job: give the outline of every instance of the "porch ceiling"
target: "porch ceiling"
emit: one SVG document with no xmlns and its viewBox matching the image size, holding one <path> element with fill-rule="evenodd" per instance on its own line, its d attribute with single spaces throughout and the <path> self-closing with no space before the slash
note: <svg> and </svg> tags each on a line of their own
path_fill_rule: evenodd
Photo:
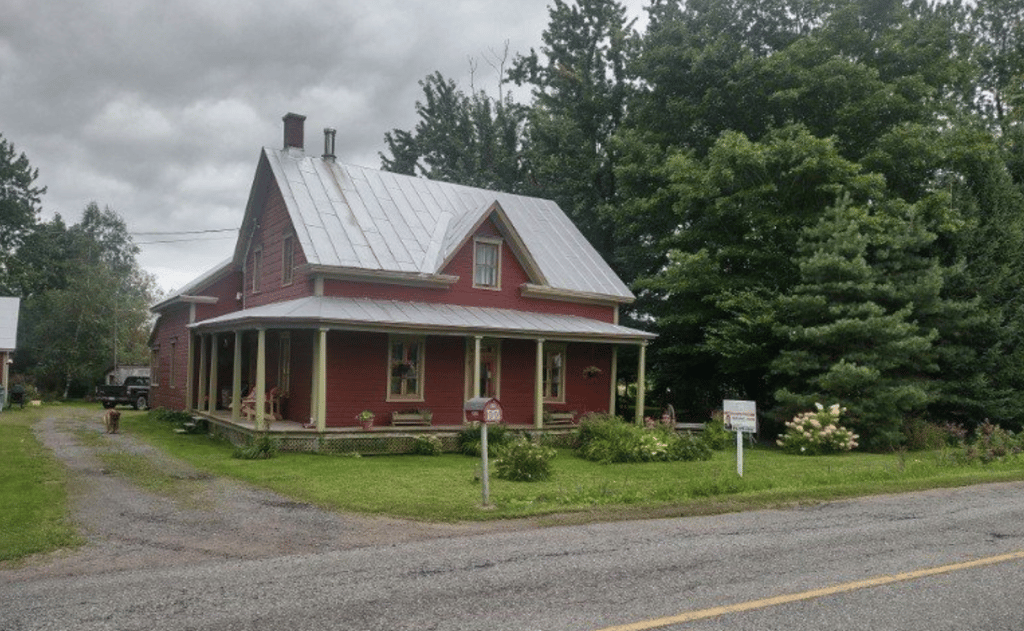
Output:
<svg viewBox="0 0 1024 631">
<path fill-rule="evenodd" d="M 294 300 L 251 308 L 195 323 L 190 327 L 199 332 L 217 332 L 261 328 L 311 328 L 324 327 L 341 330 L 396 332 L 460 336 L 480 335 L 573 341 L 580 340 L 614 343 L 641 343 L 657 336 L 648 332 L 578 316 L 527 312 L 507 309 L 361 298 L 335 297 L 307 297 Z"/>
</svg>

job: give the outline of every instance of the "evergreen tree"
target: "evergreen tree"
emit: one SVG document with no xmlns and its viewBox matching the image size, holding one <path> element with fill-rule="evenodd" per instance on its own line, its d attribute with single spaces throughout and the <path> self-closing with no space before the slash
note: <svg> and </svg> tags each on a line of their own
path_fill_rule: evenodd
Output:
<svg viewBox="0 0 1024 631">
<path fill-rule="evenodd" d="M 0 294 L 11 294 L 15 288 L 9 275 L 10 257 L 34 226 L 40 211 L 41 198 L 46 189 L 35 184 L 38 174 L 38 169 L 32 168 L 25 153 L 18 154 L 13 144 L 8 141 L 0 133 Z"/>
<path fill-rule="evenodd" d="M 412 175 L 421 175 L 438 180 L 510 192 L 518 192 L 523 188 L 522 139 L 526 111 L 506 94 L 494 100 L 481 90 L 468 95 L 437 71 L 420 82 L 425 99 L 415 104 L 420 119 L 413 131 L 395 129 L 384 135 L 390 156 L 381 154 L 382 166 L 385 170 Z"/>
<path fill-rule="evenodd" d="M 609 141 L 622 122 L 631 88 L 625 71 L 635 45 L 633 22 L 627 19 L 625 7 L 616 0 L 555 0 L 549 9 L 549 21 L 541 49 L 516 58 L 508 75 L 518 84 L 532 86 L 533 101 L 528 120 L 527 156 L 529 176 L 527 192 L 537 196 L 554 199 L 601 254 L 614 265 L 615 236 L 608 208 L 618 200 L 615 176 L 616 156 Z"/>
<path fill-rule="evenodd" d="M 932 378 L 938 368 L 935 346 L 939 332 L 923 324 L 944 311 L 941 295 L 944 274 L 928 250 L 935 237 L 925 227 L 913 207 L 897 202 L 856 205 L 846 197 L 826 212 L 819 222 L 802 231 L 796 262 L 800 270 L 800 282 L 779 299 L 778 338 L 783 341 L 778 356 L 771 363 L 771 370 L 784 384 L 775 394 L 781 418 L 788 418 L 797 412 L 813 408 L 815 402 L 846 406 L 852 423 L 869 447 L 891 447 L 901 443 L 904 420 L 923 413 L 933 397 Z"/>
</svg>

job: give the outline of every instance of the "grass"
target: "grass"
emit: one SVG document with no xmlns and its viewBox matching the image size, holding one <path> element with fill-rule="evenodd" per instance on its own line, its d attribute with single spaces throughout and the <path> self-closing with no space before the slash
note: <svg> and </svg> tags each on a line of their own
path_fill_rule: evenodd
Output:
<svg viewBox="0 0 1024 631">
<path fill-rule="evenodd" d="M 338 510 L 389 515 L 429 521 L 452 521 L 555 516 L 560 520 L 583 521 L 653 516 L 710 514 L 868 495 L 1024 479 L 1024 458 L 983 465 L 957 465 L 947 453 L 937 451 L 906 454 L 850 454 L 814 457 L 785 455 L 780 450 L 761 447 L 744 450 L 744 477 L 736 474 L 735 450 L 716 452 L 711 461 L 601 465 L 579 459 L 569 450 L 559 450 L 551 480 L 540 482 L 509 482 L 490 476 L 490 509 L 481 511 L 480 460 L 452 453 L 437 457 L 404 455 L 355 458 L 309 454 L 281 453 L 276 458 L 256 461 L 231 459 L 232 446 L 205 436 L 174 434 L 170 427 L 151 421 L 139 421 L 131 430 L 159 447 L 210 473 L 242 479 L 303 501 Z"/>
<path fill-rule="evenodd" d="M 83 543 L 70 521 L 67 500 L 67 479 L 64 469 L 51 453 L 36 440 L 31 428 L 33 424 L 42 418 L 43 410 L 39 408 L 28 408 L 24 410 L 4 410 L 0 415 L 0 511 L 0 562 L 18 559 L 31 555 L 79 545 Z"/>
<path fill-rule="evenodd" d="M 558 450 L 552 479 L 541 482 L 510 482 L 490 477 L 491 508 L 483 510 L 479 459 L 459 455 L 347 457 L 289 453 L 267 460 L 232 459 L 232 445 L 206 436 L 176 434 L 173 427 L 139 412 L 122 412 L 122 432 L 142 439 L 210 474 L 235 478 L 331 509 L 443 522 L 531 517 L 540 524 L 709 514 L 817 502 L 851 497 L 1024 479 L 1024 457 L 988 464 L 959 465 L 944 451 L 892 454 L 853 453 L 837 456 L 801 457 L 762 447 L 744 450 L 744 477 L 736 475 L 735 451 L 717 452 L 711 461 L 601 465 L 578 459 L 570 450 Z M 60 464 L 36 441 L 30 427 L 45 414 L 61 414 L 60 407 L 0 412 L 0 562 L 82 544 L 68 518 L 66 476 Z M 107 467 L 153 492 L 187 503 L 195 499 L 195 481 L 173 476 L 141 456 L 101 449 L 97 453 Z M 78 440 L 101 447 L 100 436 L 84 431 Z"/>
</svg>

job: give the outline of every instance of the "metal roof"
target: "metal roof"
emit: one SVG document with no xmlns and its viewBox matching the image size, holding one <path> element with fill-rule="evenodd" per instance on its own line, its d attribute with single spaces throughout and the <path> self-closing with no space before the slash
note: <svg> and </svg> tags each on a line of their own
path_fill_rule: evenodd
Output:
<svg viewBox="0 0 1024 631">
<path fill-rule="evenodd" d="M 558 340 L 588 340 L 608 342 L 639 342 L 655 338 L 653 334 L 623 326 L 571 315 L 538 313 L 506 309 L 361 298 L 313 296 L 246 309 L 196 323 L 192 327 L 207 330 L 229 330 L 270 324 L 276 327 L 330 326 L 340 329 L 439 334 L 443 335 L 498 334 L 504 337 L 522 337 Z"/>
<path fill-rule="evenodd" d="M 471 235 L 473 230 L 498 204 L 507 227 L 520 240 L 541 279 L 533 279 L 553 289 L 607 297 L 614 301 L 631 301 L 634 296 L 554 201 L 486 190 L 344 164 L 307 155 L 299 149 L 264 149 L 264 154 L 282 194 L 308 263 L 321 266 L 426 274 L 442 273 L 442 266 Z"/>
<path fill-rule="evenodd" d="M 17 345 L 17 334 L 20 306 L 20 298 L 16 297 L 0 297 L 0 351 L 12 351 L 16 349 Z"/>
</svg>

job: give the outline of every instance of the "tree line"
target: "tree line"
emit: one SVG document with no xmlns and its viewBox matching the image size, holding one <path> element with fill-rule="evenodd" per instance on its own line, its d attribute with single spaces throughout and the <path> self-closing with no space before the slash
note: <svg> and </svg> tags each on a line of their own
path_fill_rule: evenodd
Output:
<svg viewBox="0 0 1024 631">
<path fill-rule="evenodd" d="M 39 170 L 32 167 L 26 155 L 0 134 L 0 295 L 21 298 L 17 347 L 13 365 L 14 383 L 27 383 L 45 395 L 65 398 L 87 394 L 101 381 L 106 371 L 116 364 L 149 364 L 150 305 L 155 297 L 155 279 L 137 264 L 138 247 L 134 244 L 123 219 L 109 207 L 101 208 L 94 202 L 88 203 L 78 223 L 68 226 L 59 214 L 46 222 L 40 218 L 45 188 L 36 184 Z"/>
<path fill-rule="evenodd" d="M 642 32 L 617 0 L 553 0 L 541 47 L 501 65 L 499 98 L 474 88 L 467 92 L 438 72 L 423 79 L 416 127 L 385 134 L 384 169 L 555 199 L 638 295 L 625 317 L 660 334 L 649 355 L 655 395 L 695 418 L 708 414 L 725 398 L 752 398 L 776 425 L 818 402 L 841 404 L 869 447 L 897 447 L 920 421 L 974 425 L 985 420 L 1020 429 L 1024 416 L 1024 163 L 1024 5 L 1010 0 L 929 2 L 918 0 L 651 0 Z M 525 104 L 509 96 L 513 84 L 531 91 Z"/>
</svg>

